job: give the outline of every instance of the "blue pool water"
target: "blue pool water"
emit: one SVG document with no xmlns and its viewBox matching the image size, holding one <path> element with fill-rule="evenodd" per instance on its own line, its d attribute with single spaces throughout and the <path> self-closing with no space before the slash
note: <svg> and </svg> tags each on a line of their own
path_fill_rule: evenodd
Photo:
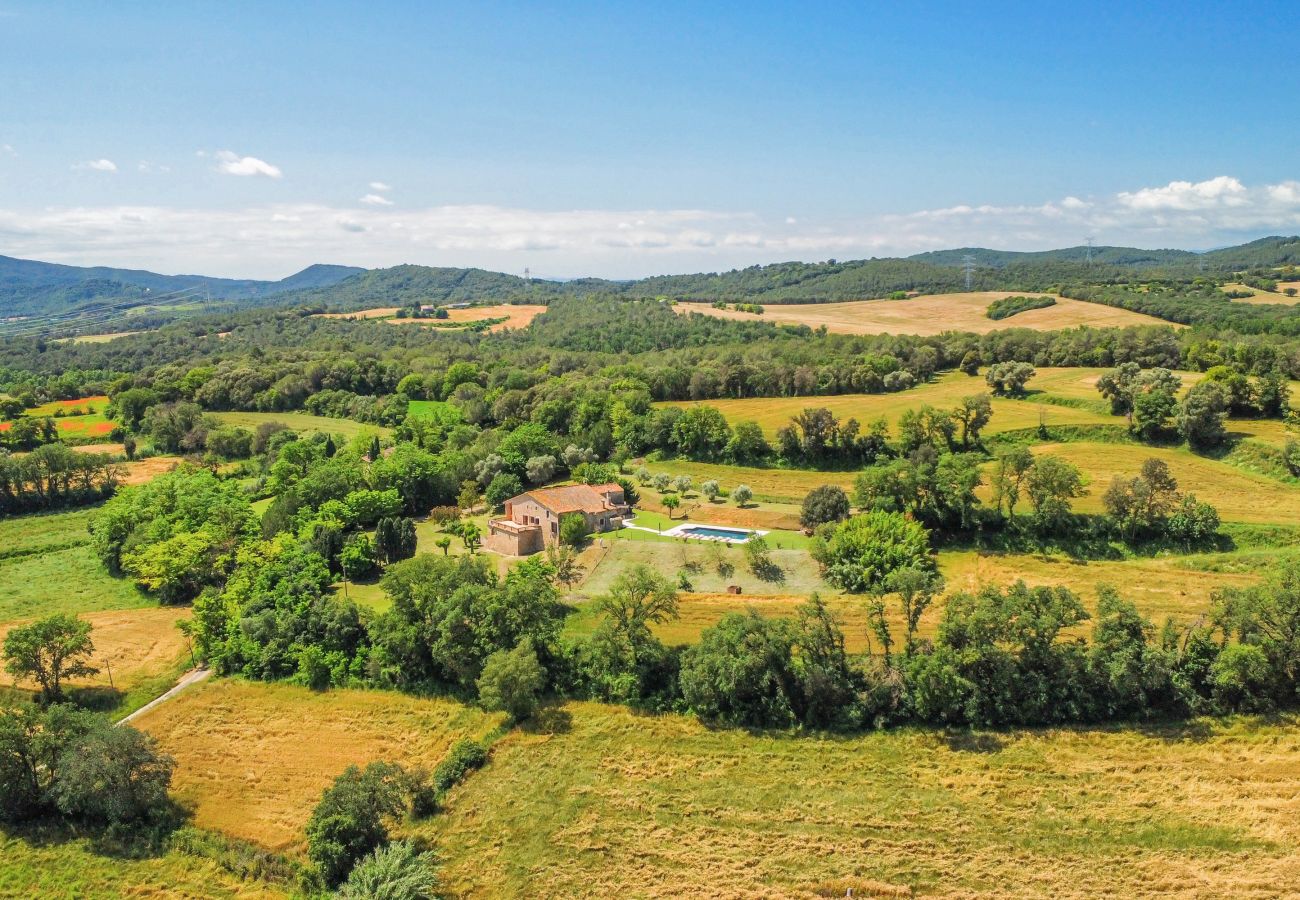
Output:
<svg viewBox="0 0 1300 900">
<path fill-rule="evenodd" d="M 686 536 L 693 537 L 723 539 L 740 542 L 746 541 L 754 533 L 747 530 L 733 529 L 702 525 L 698 526 L 694 525 L 681 529 L 681 533 Z"/>
</svg>

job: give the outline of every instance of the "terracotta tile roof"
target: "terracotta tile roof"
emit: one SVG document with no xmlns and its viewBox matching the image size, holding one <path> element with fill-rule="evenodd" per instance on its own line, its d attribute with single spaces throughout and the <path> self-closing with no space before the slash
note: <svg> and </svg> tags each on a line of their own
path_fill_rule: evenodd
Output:
<svg viewBox="0 0 1300 900">
<path fill-rule="evenodd" d="M 608 511 L 611 507 L 601 490 L 610 488 L 609 484 L 595 487 L 587 485 L 568 485 L 540 489 L 527 492 L 517 499 L 530 498 L 557 515 L 573 512 L 598 513 Z M 613 485 L 616 489 L 621 490 L 621 486 Z"/>
</svg>

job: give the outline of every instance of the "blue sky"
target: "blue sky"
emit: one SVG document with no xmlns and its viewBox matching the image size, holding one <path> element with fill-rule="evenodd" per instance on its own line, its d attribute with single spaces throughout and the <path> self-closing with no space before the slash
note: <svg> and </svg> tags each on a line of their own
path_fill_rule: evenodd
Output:
<svg viewBox="0 0 1300 900">
<path fill-rule="evenodd" d="M 641 274 L 723 268 L 779 260 L 902 254 L 958 244 L 1035 249 L 1083 242 L 1205 248 L 1270 233 L 1300 231 L 1300 123 L 1294 111 L 1294 3 L 1178 4 L 697 4 L 152 3 L 0 2 L 0 253 L 79 263 L 106 263 L 230 275 L 280 276 L 309 263 L 476 265 L 559 276 Z"/>
</svg>

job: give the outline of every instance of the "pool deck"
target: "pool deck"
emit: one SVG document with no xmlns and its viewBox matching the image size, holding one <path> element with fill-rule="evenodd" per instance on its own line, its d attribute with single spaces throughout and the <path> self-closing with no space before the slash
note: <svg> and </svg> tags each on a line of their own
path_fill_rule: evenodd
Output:
<svg viewBox="0 0 1300 900">
<path fill-rule="evenodd" d="M 690 521 L 682 523 L 664 531 L 633 524 L 631 520 L 624 520 L 623 527 L 658 534 L 665 537 L 680 538 L 686 540 L 715 541 L 736 544 L 744 543 L 754 536 L 767 536 L 768 531 L 717 525 L 711 525 L 707 523 Z M 716 535 L 702 535 L 688 533 L 691 528 L 712 528 L 731 532 L 745 536 L 735 538 Z"/>
</svg>

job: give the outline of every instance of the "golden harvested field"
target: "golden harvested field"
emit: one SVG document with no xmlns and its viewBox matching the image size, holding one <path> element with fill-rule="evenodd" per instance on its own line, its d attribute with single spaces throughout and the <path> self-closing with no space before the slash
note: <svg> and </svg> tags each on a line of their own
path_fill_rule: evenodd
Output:
<svg viewBox="0 0 1300 900">
<path fill-rule="evenodd" d="M 96 650 L 90 662 L 101 670 L 99 675 L 67 681 L 68 686 L 110 686 L 108 670 L 112 670 L 112 683 L 118 690 L 129 690 L 140 682 L 169 672 L 183 655 L 188 658 L 185 639 L 176 626 L 177 621 L 190 618 L 189 608 L 165 607 L 127 609 L 83 613 L 79 617 L 93 625 L 92 636 Z M 0 643 L 11 629 L 28 622 L 20 621 L 0 625 Z M 12 677 L 0 671 L 0 684 L 14 684 Z M 35 683 L 27 682 L 21 686 L 35 688 Z"/>
<path fill-rule="evenodd" d="M 1032 448 L 1035 453 L 1047 453 L 1066 459 L 1080 468 L 1089 481 L 1089 494 L 1074 503 L 1077 510 L 1089 512 L 1101 511 L 1103 495 L 1114 475 L 1136 475 L 1144 459 L 1155 457 L 1165 461 L 1178 481 L 1180 491 L 1195 493 L 1199 499 L 1213 504 L 1224 521 L 1264 524 L 1300 525 L 1300 487 L 1285 483 L 1181 450 L 1125 444 L 1109 444 L 1090 442 L 1038 444 Z"/>
<path fill-rule="evenodd" d="M 424 318 L 396 318 L 397 307 L 376 308 L 357 312 L 320 314 L 326 318 L 359 319 L 382 319 L 393 325 L 428 325 L 433 322 L 446 321 L 461 323 L 475 322 L 494 318 L 507 317 L 506 321 L 490 326 L 487 330 L 493 332 L 527 327 L 536 316 L 546 311 L 546 305 L 499 304 L 491 306 L 477 306 L 448 310 L 448 319 L 436 320 Z"/>
<path fill-rule="evenodd" d="M 805 408 L 822 407 L 829 409 L 840 419 L 855 418 L 864 426 L 883 416 L 893 428 L 904 411 L 926 404 L 943 409 L 954 409 L 965 396 L 989 392 L 983 378 L 952 372 L 940 376 L 932 382 L 902 392 L 777 398 L 720 399 L 702 401 L 669 401 L 665 404 L 683 407 L 706 405 L 719 409 L 729 421 L 756 421 L 771 439 L 780 427 L 790 424 L 792 418 Z M 993 416 L 986 430 L 988 434 L 1037 427 L 1043 421 L 1049 426 L 1110 424 L 1122 424 L 1122 420 L 1111 415 L 1099 405 L 1098 409 L 1084 409 L 1035 401 L 1033 393 L 1024 399 L 992 398 Z M 1039 376 L 1029 382 L 1030 389 L 1076 399 L 1101 400 L 1095 389 L 1095 379 L 1105 370 L 1085 369 L 1039 369 Z"/>
<path fill-rule="evenodd" d="M 989 584 L 1005 587 L 1021 579 L 1031 586 L 1068 586 L 1091 612 L 1095 612 L 1097 586 L 1108 583 L 1136 605 L 1141 613 L 1159 625 L 1169 616 L 1184 623 L 1210 611 L 1212 593 L 1218 589 L 1244 586 L 1258 581 L 1260 576 L 1245 561 L 1226 554 L 1108 560 L 1076 560 L 1058 556 L 978 553 L 974 551 L 944 551 L 939 553 L 939 570 L 945 576 L 947 591 L 976 591 Z M 929 630 L 937 626 L 938 611 L 927 615 Z M 1225 571 L 1212 570 L 1226 560 Z M 1234 559 L 1244 564 L 1232 567 Z"/>
<path fill-rule="evenodd" d="M 1183 727 L 1023 730 L 995 733 L 899 731 L 823 739 L 713 730 L 682 715 L 649 716 L 593 703 L 570 703 L 571 727 L 550 734 L 513 732 L 494 749 L 492 764 L 458 789 L 444 815 L 422 827 L 438 839 L 448 885 L 461 896 L 806 897 L 897 896 L 1042 898 L 1274 898 L 1294 895 L 1300 880 L 1300 728 L 1293 717 L 1270 723 L 1252 719 L 1195 722 Z"/>
<path fill-rule="evenodd" d="M 120 465 L 125 474 L 120 482 L 125 485 L 136 485 L 146 483 L 161 475 L 169 472 L 182 462 L 181 457 L 164 455 L 124 463 Z M 112 452 L 105 449 L 103 452 Z"/>
<path fill-rule="evenodd" d="M 1224 290 L 1243 290 L 1252 291 L 1254 296 L 1235 300 L 1234 302 L 1256 305 L 1293 305 L 1300 304 L 1300 295 L 1292 297 L 1283 293 L 1287 287 L 1300 288 L 1300 282 L 1277 283 L 1278 291 L 1271 292 L 1241 284 L 1231 283 L 1224 285 Z"/>
<path fill-rule="evenodd" d="M 1120 327 L 1157 324 L 1178 326 L 1157 318 L 1112 307 L 1058 297 L 1054 306 L 1028 311 L 1000 320 L 989 319 L 985 314 L 992 301 L 1026 292 L 986 291 L 922 296 L 905 300 L 875 300 L 793 305 L 765 305 L 763 314 L 717 309 L 703 303 L 678 303 L 673 308 L 682 315 L 694 312 L 722 318 L 808 325 L 814 328 L 825 325 L 830 332 L 850 334 L 896 334 L 933 335 L 951 331 L 982 333 L 1009 328 L 1053 330 L 1085 325 L 1092 327 Z"/>
<path fill-rule="evenodd" d="M 454 741 L 462 737 L 480 738 L 498 724 L 498 718 L 448 700 L 426 700 L 380 691 L 341 690 L 319 693 L 286 684 L 262 684 L 215 678 L 187 690 L 132 723 L 154 736 L 177 763 L 172 792 L 182 801 L 194 804 L 196 824 L 279 850 L 299 848 L 303 841 L 303 829 L 322 791 L 349 765 L 383 760 L 434 767 Z"/>
<path fill-rule="evenodd" d="M 78 336 L 71 339 L 74 343 L 106 343 L 118 338 L 143 333 L 139 331 L 120 331 L 120 332 L 85 335 Z"/>
</svg>

